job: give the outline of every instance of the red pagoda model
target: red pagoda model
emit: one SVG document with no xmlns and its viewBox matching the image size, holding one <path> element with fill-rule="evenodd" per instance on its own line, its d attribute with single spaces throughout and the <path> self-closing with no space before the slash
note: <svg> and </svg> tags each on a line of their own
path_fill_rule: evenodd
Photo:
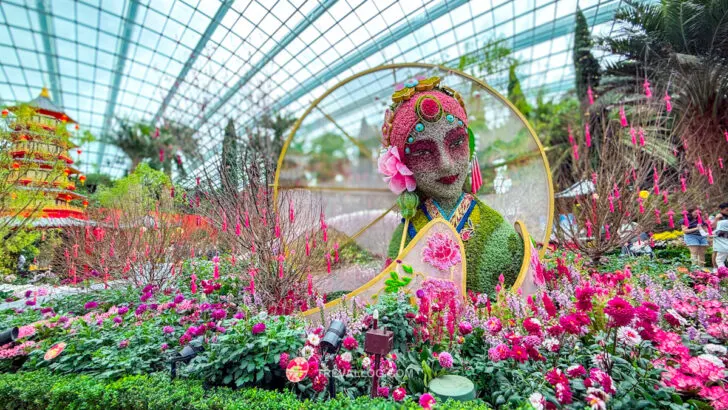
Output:
<svg viewBox="0 0 728 410">
<path fill-rule="evenodd" d="M 4 156 L 12 166 L 5 189 L 10 193 L 2 200 L 2 213 L 4 217 L 17 218 L 18 224 L 23 221 L 34 227 L 64 227 L 84 224 L 86 219 L 85 208 L 88 204 L 86 197 L 75 192 L 77 186 L 71 177 L 83 183 L 86 179 L 73 165 L 73 161 L 67 151 L 78 147 L 71 142 L 67 124 L 77 124 L 51 101 L 47 89 L 43 88 L 40 95 L 28 103 L 2 110 L 4 130 L 0 129 L 7 151 Z"/>
</svg>

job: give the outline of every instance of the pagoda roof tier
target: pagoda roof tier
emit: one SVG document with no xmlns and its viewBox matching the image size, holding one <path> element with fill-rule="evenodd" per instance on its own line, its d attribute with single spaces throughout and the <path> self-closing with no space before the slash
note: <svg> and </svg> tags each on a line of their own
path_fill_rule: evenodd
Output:
<svg viewBox="0 0 728 410">
<path fill-rule="evenodd" d="M 54 135 L 47 141 L 36 141 L 33 137 L 41 137 L 46 138 L 47 136 L 30 130 L 23 127 L 16 127 L 11 133 L 10 140 L 15 143 L 30 142 L 39 142 L 58 146 L 67 149 L 71 149 L 79 147 L 79 146 L 73 143 L 70 139 L 64 140 Z M 47 129 L 50 127 L 42 126 Z"/>
<path fill-rule="evenodd" d="M 73 227 L 96 226 L 97 222 L 73 217 L 48 217 L 36 218 L 26 222 L 24 218 L 0 217 L 0 223 L 4 224 L 7 226 L 13 227 L 26 226 L 36 228 L 52 228 Z"/>
<path fill-rule="evenodd" d="M 50 100 L 50 95 L 47 88 L 43 87 L 43 88 L 39 96 L 29 102 L 28 105 L 34 108 L 38 113 L 50 116 L 59 120 L 60 121 L 65 121 L 69 123 L 76 123 L 76 121 L 67 116 L 63 111 L 63 110 Z M 19 107 L 16 106 L 14 107 L 9 107 L 9 111 L 13 111 Z"/>
<path fill-rule="evenodd" d="M 39 165 L 39 168 L 51 169 L 55 166 L 56 162 L 49 161 L 36 159 L 32 159 L 25 157 L 14 158 L 14 162 L 24 163 L 35 164 Z M 81 174 L 81 171 L 69 165 L 67 165 L 64 167 L 70 171 L 68 175 Z"/>
<path fill-rule="evenodd" d="M 57 188 L 51 188 L 32 186 L 34 187 L 22 186 L 18 186 L 17 189 L 27 191 L 39 191 L 61 195 L 67 195 L 72 198 L 70 200 L 77 199 L 82 199 L 86 201 L 87 197 L 70 190 Z"/>
</svg>

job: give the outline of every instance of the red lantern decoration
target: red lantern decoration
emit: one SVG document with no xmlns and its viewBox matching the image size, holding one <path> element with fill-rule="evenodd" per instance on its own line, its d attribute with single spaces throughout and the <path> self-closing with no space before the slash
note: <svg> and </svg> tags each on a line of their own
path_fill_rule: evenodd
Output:
<svg viewBox="0 0 728 410">
<path fill-rule="evenodd" d="M 85 175 L 81 175 L 79 178 L 79 181 L 83 184 L 84 184 L 86 180 L 86 176 Z"/>
<path fill-rule="evenodd" d="M 79 125 L 77 124 L 75 124 L 75 130 L 79 130 Z"/>
<path fill-rule="evenodd" d="M 15 161 L 12 165 L 13 170 L 14 169 L 18 169 L 20 168 L 20 164 L 16 162 Z"/>
<path fill-rule="evenodd" d="M 9 112 L 7 109 L 3 109 L 2 112 L 2 117 L 4 118 L 8 116 Z"/>
<path fill-rule="evenodd" d="M 89 202 L 86 200 L 83 201 L 83 206 L 86 207 L 89 205 Z"/>
</svg>

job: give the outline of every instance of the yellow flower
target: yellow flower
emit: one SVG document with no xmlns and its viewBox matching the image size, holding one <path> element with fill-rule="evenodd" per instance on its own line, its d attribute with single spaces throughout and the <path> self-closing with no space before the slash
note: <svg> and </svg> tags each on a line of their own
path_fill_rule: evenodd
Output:
<svg viewBox="0 0 728 410">
<path fill-rule="evenodd" d="M 648 191 L 644 190 L 643 190 L 639 192 L 639 197 L 643 199 L 643 200 L 648 198 L 650 194 L 649 193 Z"/>
</svg>

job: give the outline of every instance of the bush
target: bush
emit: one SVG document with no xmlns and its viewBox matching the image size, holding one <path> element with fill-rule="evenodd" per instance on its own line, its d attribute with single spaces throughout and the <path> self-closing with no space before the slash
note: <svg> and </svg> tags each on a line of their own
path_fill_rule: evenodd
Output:
<svg viewBox="0 0 728 410">
<path fill-rule="evenodd" d="M 249 409 L 253 408 L 268 409 L 310 409 L 331 410 L 344 408 L 349 409 L 389 409 L 393 408 L 412 409 L 420 408 L 417 404 L 410 400 L 399 406 L 392 401 L 380 399 L 372 400 L 367 397 L 352 399 L 340 396 L 333 400 L 322 402 L 299 401 L 293 393 L 252 389 L 235 390 L 227 388 L 204 389 L 201 381 L 179 379 L 171 382 L 166 374 L 157 374 L 138 376 L 128 376 L 113 382 L 103 381 L 92 377 L 80 375 L 66 375 L 62 376 L 43 371 L 10 374 L 0 374 L 0 409 L 50 410 L 55 409 L 151 410 L 158 409 Z M 460 403 L 449 401 L 437 407 L 441 409 L 489 409 L 481 402 Z"/>
</svg>

